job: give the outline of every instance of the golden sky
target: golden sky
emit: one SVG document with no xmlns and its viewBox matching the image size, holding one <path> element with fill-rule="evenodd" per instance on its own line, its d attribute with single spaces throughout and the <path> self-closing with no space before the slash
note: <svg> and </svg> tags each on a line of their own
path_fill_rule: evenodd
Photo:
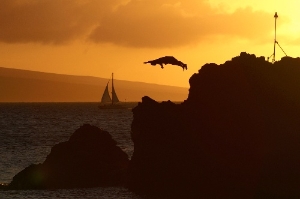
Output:
<svg viewBox="0 0 300 199">
<path fill-rule="evenodd" d="M 274 13 L 278 11 L 277 28 L 277 41 L 289 56 L 299 57 L 300 33 L 300 0 L 254 0 L 250 1 L 230 0 L 225 1 L 217 0 L 99 0 L 0 0 L 0 66 L 5 67 L 66 74 L 103 77 L 108 79 L 113 71 L 116 79 L 154 83 L 159 84 L 189 87 L 188 81 L 191 75 L 197 72 L 203 64 L 212 62 L 220 64 L 238 55 L 243 51 L 261 56 L 269 57 L 273 52 L 274 32 Z M 163 69 L 158 66 L 154 67 L 143 62 L 167 55 L 171 55 L 188 65 L 188 70 L 183 72 L 180 67 L 168 65 Z M 278 47 L 276 56 L 279 60 L 284 55 Z"/>
</svg>

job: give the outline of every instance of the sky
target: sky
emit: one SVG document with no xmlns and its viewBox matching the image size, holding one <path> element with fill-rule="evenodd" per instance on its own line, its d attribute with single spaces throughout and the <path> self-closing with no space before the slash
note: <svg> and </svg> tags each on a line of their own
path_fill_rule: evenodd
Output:
<svg viewBox="0 0 300 199">
<path fill-rule="evenodd" d="M 0 66 L 5 67 L 55 73 L 110 78 L 112 72 L 117 79 L 185 87 L 189 87 L 189 78 L 201 68 L 206 63 L 215 63 L 220 64 L 238 55 L 242 52 L 268 57 L 273 53 L 275 19 L 273 13 L 278 12 L 277 25 L 277 40 L 288 56 L 299 57 L 300 33 L 300 2 L 296 0 L 254 0 L 250 1 L 228 0 L 108 0 L 0 0 Z M 152 66 L 143 62 L 169 55 L 187 64 L 189 70 L 183 71 L 180 67 L 168 65 L 163 69 L 158 66 Z M 276 61 L 285 55 L 277 46 L 276 53 Z"/>
</svg>

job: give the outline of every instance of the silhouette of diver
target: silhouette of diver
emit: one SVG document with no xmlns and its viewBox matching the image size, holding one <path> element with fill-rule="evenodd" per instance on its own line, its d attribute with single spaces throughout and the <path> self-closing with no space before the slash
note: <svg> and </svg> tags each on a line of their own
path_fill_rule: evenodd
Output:
<svg viewBox="0 0 300 199">
<path fill-rule="evenodd" d="M 176 59 L 175 57 L 171 56 L 166 56 L 153 60 L 151 60 L 143 63 L 145 64 L 149 63 L 154 66 L 157 64 L 159 64 L 163 70 L 164 67 L 163 64 L 167 65 L 165 64 L 177 65 L 183 68 L 183 72 L 185 70 L 187 70 L 187 64 L 185 64 L 182 62 Z"/>
</svg>

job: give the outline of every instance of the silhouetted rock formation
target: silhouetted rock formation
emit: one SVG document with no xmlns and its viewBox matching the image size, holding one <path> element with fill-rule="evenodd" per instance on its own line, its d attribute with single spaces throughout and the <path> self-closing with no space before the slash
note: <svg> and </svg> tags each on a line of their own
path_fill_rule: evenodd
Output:
<svg viewBox="0 0 300 199">
<path fill-rule="evenodd" d="M 77 188 L 101 186 L 123 185 L 124 179 L 129 160 L 126 153 L 119 148 L 111 137 L 109 133 L 91 125 L 85 124 L 75 131 L 68 141 L 60 143 L 54 146 L 43 164 L 33 165 L 26 168 L 16 175 L 8 187 L 10 189 L 32 189 L 67 188 Z"/>
<path fill-rule="evenodd" d="M 144 97 L 139 105 L 133 109 L 134 119 L 132 125 L 132 138 L 134 142 L 134 152 L 129 167 L 128 187 L 135 192 L 157 195 L 202 198 L 300 198 L 300 73 L 300 59 L 287 57 L 273 64 L 268 62 L 262 57 L 241 53 L 240 55 L 221 65 L 213 64 L 206 64 L 195 74 L 190 78 L 190 89 L 188 99 L 181 104 L 174 104 L 170 102 L 159 103 L 148 97 Z"/>
</svg>

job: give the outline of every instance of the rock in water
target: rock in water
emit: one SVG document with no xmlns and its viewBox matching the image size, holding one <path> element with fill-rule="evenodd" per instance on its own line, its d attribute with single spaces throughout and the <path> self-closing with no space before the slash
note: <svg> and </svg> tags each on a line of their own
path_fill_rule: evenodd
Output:
<svg viewBox="0 0 300 199">
<path fill-rule="evenodd" d="M 243 52 L 240 55 L 221 65 L 213 64 L 206 64 L 195 74 L 190 79 L 189 97 L 181 105 L 170 102 L 159 103 L 148 97 L 144 97 L 139 105 L 133 109 L 134 118 L 132 124 L 132 138 L 134 142 L 134 152 L 129 165 L 129 172 L 128 187 L 135 192 L 169 197 L 212 198 L 300 198 L 300 144 L 300 59 L 287 57 L 273 64 L 268 62 L 262 57 L 258 57 Z"/>
<path fill-rule="evenodd" d="M 121 185 L 123 184 L 129 160 L 127 154 L 119 148 L 111 137 L 109 133 L 89 124 L 85 124 L 75 131 L 68 141 L 60 143 L 54 146 L 44 162 L 44 163 L 36 165 L 32 165 L 26 168 L 15 176 L 7 188 L 12 189 L 42 189 L 65 188 L 78 188 L 102 186 L 108 186 Z"/>
</svg>

